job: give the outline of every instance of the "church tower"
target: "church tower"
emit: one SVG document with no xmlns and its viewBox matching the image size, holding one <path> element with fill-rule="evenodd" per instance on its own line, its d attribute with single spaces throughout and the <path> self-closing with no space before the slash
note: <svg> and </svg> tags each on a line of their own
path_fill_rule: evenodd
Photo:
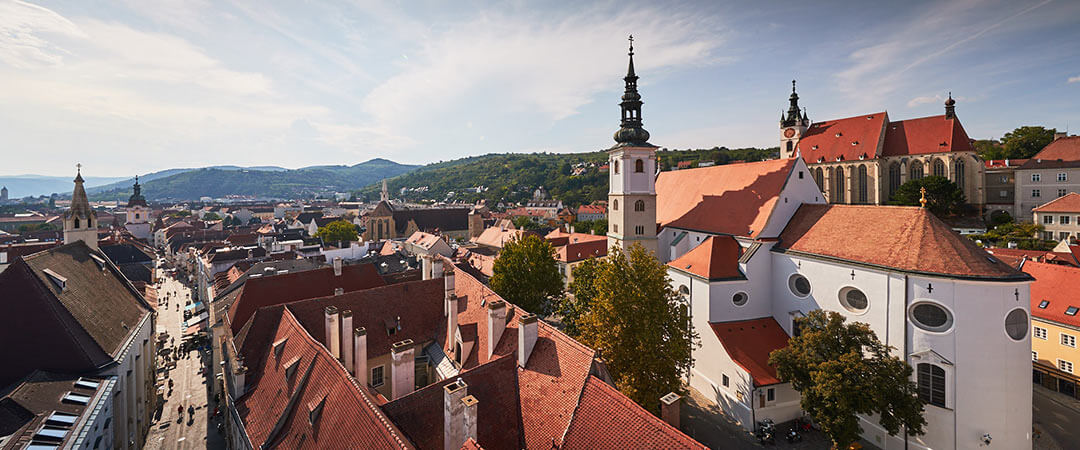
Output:
<svg viewBox="0 0 1080 450">
<path fill-rule="evenodd" d="M 798 103 L 799 98 L 796 92 L 795 87 L 796 80 L 792 80 L 792 92 L 789 98 L 790 105 L 786 115 L 782 112 L 780 122 L 781 137 L 780 154 L 781 158 L 792 158 L 796 154 L 799 140 L 804 135 L 806 130 L 809 126 L 809 122 L 804 111 L 800 111 Z"/>
<path fill-rule="evenodd" d="M 135 237 L 139 239 L 148 239 L 150 235 L 151 225 L 149 221 L 150 210 L 145 199 L 141 193 L 141 188 L 136 175 L 133 187 L 133 193 L 130 197 L 126 207 L 126 217 L 125 228 Z"/>
<path fill-rule="evenodd" d="M 97 228 L 97 219 L 96 214 L 90 206 L 83 184 L 84 180 L 81 176 L 81 165 L 79 163 L 77 176 L 74 180 L 75 185 L 69 210 L 63 215 L 64 225 L 64 244 L 68 244 L 82 240 L 92 249 L 98 249 Z"/>
<path fill-rule="evenodd" d="M 620 105 L 622 114 L 620 128 L 614 135 L 615 145 L 607 151 L 609 156 L 609 217 L 608 246 L 627 250 L 635 243 L 639 243 L 655 255 L 657 251 L 655 178 L 657 173 L 656 147 L 648 142 L 650 135 L 642 126 L 641 107 L 643 103 L 637 89 L 637 77 L 635 73 L 633 59 L 633 39 L 630 35 L 628 74 L 624 77 L 625 89 Z"/>
</svg>

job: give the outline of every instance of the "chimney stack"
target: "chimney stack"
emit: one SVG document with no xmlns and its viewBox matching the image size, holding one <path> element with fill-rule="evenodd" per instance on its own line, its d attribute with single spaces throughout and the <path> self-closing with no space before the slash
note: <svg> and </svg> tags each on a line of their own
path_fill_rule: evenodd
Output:
<svg viewBox="0 0 1080 450">
<path fill-rule="evenodd" d="M 661 416 L 662 420 L 677 429 L 680 429 L 680 418 L 681 398 L 678 394 L 671 392 L 661 398 Z"/>
<path fill-rule="evenodd" d="M 491 357 L 505 329 L 507 313 L 506 304 L 504 300 L 496 300 L 488 303 L 488 339 L 487 358 Z"/>
<path fill-rule="evenodd" d="M 429 255 L 421 254 L 421 262 L 422 280 L 428 280 L 432 278 L 432 259 Z"/>
<path fill-rule="evenodd" d="M 467 395 L 460 401 L 463 405 L 463 414 L 464 418 L 463 429 L 463 442 L 471 438 L 475 441 L 477 438 L 477 417 L 478 401 L 473 395 Z"/>
<path fill-rule="evenodd" d="M 467 438 L 463 435 L 465 431 L 464 422 L 465 404 L 461 401 L 467 394 L 467 385 L 459 377 L 458 379 L 444 386 L 444 449 L 449 450 L 459 450 Z"/>
<path fill-rule="evenodd" d="M 1068 132 L 1055 132 L 1054 135 L 1053 140 L 1057 140 L 1068 136 Z"/>
<path fill-rule="evenodd" d="M 415 383 L 413 339 L 406 339 L 392 345 L 391 352 L 392 362 L 391 387 L 392 401 L 400 398 L 412 392 Z"/>
<path fill-rule="evenodd" d="M 341 361 L 346 368 L 349 368 L 353 366 L 353 352 L 354 348 L 353 339 L 353 334 L 348 331 L 353 329 L 353 319 L 351 310 L 346 310 L 341 312 L 341 350 L 342 354 Z"/>
<path fill-rule="evenodd" d="M 436 278 L 436 276 L 440 276 L 443 272 L 442 268 L 443 266 L 443 262 L 441 258 L 435 255 L 432 255 L 432 271 L 431 278 Z"/>
<path fill-rule="evenodd" d="M 518 343 L 518 366 L 525 367 L 538 338 L 538 320 L 536 315 L 530 313 L 522 316 L 519 320 Z"/>
<path fill-rule="evenodd" d="M 444 298 L 444 316 L 452 312 L 456 313 L 456 309 L 449 309 L 449 299 L 455 295 L 455 278 L 453 265 L 447 264 L 443 271 L 444 283 L 444 289 L 445 293 Z"/>
<path fill-rule="evenodd" d="M 334 257 L 332 263 L 335 276 L 341 276 L 342 274 L 342 258 L 340 257 Z"/>
<path fill-rule="evenodd" d="M 362 387 L 366 387 L 368 383 L 367 356 L 367 342 L 366 329 L 362 327 L 354 329 L 354 375 L 360 383 Z"/>
<path fill-rule="evenodd" d="M 340 336 L 339 338 L 340 328 L 338 319 L 338 309 L 333 306 L 329 306 L 324 309 L 325 323 L 325 343 L 334 358 L 340 358 Z"/>
</svg>

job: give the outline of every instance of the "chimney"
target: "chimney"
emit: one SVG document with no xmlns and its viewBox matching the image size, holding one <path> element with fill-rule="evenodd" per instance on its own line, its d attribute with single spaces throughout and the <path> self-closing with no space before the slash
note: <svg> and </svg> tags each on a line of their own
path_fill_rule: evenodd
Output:
<svg viewBox="0 0 1080 450">
<path fill-rule="evenodd" d="M 435 278 L 437 276 L 441 276 L 443 273 L 443 268 L 442 270 L 443 264 L 442 259 L 435 255 L 432 255 L 432 271 L 431 278 Z"/>
<path fill-rule="evenodd" d="M 412 339 L 406 339 L 392 345 L 391 353 L 392 361 L 392 371 L 391 388 L 392 400 L 395 400 L 412 392 L 414 385 L 414 351 L 413 347 L 414 343 Z"/>
<path fill-rule="evenodd" d="M 333 260 L 333 268 L 335 276 L 341 276 L 342 274 L 342 258 L 340 257 L 334 257 Z"/>
<path fill-rule="evenodd" d="M 447 319 L 447 337 L 446 342 L 448 347 L 452 349 L 456 348 L 455 345 L 455 334 L 458 324 L 458 297 L 454 294 L 450 292 L 450 296 L 446 303 L 449 310 L 449 313 Z M 454 355 L 459 357 L 461 355 Z"/>
<path fill-rule="evenodd" d="M 1064 138 L 1068 136 L 1067 132 L 1056 132 L 1055 131 L 1053 140 L 1055 140 L 1055 141 L 1059 139 Z"/>
<path fill-rule="evenodd" d="M 449 304 L 450 298 L 455 295 L 455 282 L 454 269 L 452 265 L 447 264 L 443 271 L 444 283 L 444 289 L 445 293 L 444 298 L 444 316 L 452 312 L 456 313 L 456 309 L 450 309 Z"/>
<path fill-rule="evenodd" d="M 661 404 L 661 416 L 662 420 L 677 429 L 680 429 L 680 417 L 681 397 L 677 394 L 672 392 L 660 398 Z"/>
<path fill-rule="evenodd" d="M 507 312 L 505 300 L 495 300 L 488 304 L 488 340 L 487 358 L 491 357 L 495 348 L 505 329 Z"/>
<path fill-rule="evenodd" d="M 325 321 L 325 344 L 330 351 L 334 358 L 340 358 L 340 336 L 339 338 L 340 329 L 338 319 L 338 309 L 333 306 L 329 306 L 324 309 Z"/>
<path fill-rule="evenodd" d="M 478 401 L 472 394 L 464 397 L 461 401 L 464 410 L 463 414 L 464 418 L 463 429 L 463 442 L 471 438 L 475 441 L 477 438 L 477 417 Z"/>
<path fill-rule="evenodd" d="M 538 338 L 538 320 L 536 315 L 530 313 L 522 316 L 519 320 L 518 343 L 518 366 L 525 367 Z"/>
<path fill-rule="evenodd" d="M 354 348 L 353 341 L 353 334 L 348 331 L 353 329 L 353 319 L 351 310 L 346 310 L 341 312 L 341 337 L 342 341 L 340 345 L 342 354 L 341 360 L 344 366 L 348 368 L 353 366 L 353 352 Z"/>
<path fill-rule="evenodd" d="M 421 260 L 422 280 L 428 280 L 432 278 L 432 260 L 429 255 L 421 254 Z"/>
<path fill-rule="evenodd" d="M 467 386 L 460 378 L 444 386 L 444 449 L 449 450 L 459 450 L 466 439 L 464 435 L 465 430 L 464 425 L 464 420 L 465 406 L 462 400 L 467 394 Z"/>
<path fill-rule="evenodd" d="M 366 329 L 362 327 L 354 329 L 354 371 L 354 375 L 360 383 L 362 387 L 366 387 L 368 382 L 367 359 L 367 342 Z"/>
</svg>

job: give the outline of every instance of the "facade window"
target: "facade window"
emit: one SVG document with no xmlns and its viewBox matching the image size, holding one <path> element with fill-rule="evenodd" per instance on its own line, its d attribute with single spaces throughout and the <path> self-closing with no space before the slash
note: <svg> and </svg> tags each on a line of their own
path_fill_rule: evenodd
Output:
<svg viewBox="0 0 1080 450">
<path fill-rule="evenodd" d="M 371 369 L 371 385 L 374 387 L 378 387 L 384 384 L 384 366 L 378 366 Z"/>
<path fill-rule="evenodd" d="M 958 187 L 964 192 L 965 174 L 965 164 L 963 159 L 957 159 L 955 166 L 955 180 Z"/>
<path fill-rule="evenodd" d="M 768 388 L 766 392 L 766 400 L 770 402 L 775 400 L 775 389 L 773 388 Z"/>
<path fill-rule="evenodd" d="M 909 180 L 915 180 L 923 178 L 924 171 L 923 170 L 923 165 L 921 161 L 913 161 L 910 166 L 909 173 Z"/>
<path fill-rule="evenodd" d="M 619 203 L 617 199 L 614 199 L 612 202 L 612 209 L 613 211 L 617 211 L 619 206 Z"/>
<path fill-rule="evenodd" d="M 1043 217 L 1043 223 L 1046 224 L 1053 224 L 1053 216 L 1049 215 L 1047 215 Z"/>
<path fill-rule="evenodd" d="M 1031 192 L 1031 196 L 1034 198 L 1038 198 L 1041 197 L 1041 193 L 1040 189 L 1033 189 Z"/>
<path fill-rule="evenodd" d="M 1040 182 L 1041 180 L 1041 174 L 1035 173 L 1031 175 L 1031 181 L 1034 182 Z"/>
<path fill-rule="evenodd" d="M 868 309 L 868 300 L 865 294 L 859 289 L 852 287 L 848 287 L 840 290 L 839 295 L 839 300 L 843 307 L 853 313 L 860 314 L 864 312 Z"/>
<path fill-rule="evenodd" d="M 951 328 L 953 321 L 951 314 L 943 307 L 937 304 L 929 302 L 922 302 L 914 305 L 911 309 L 911 318 L 914 325 L 924 330 L 932 332 L 944 332 Z"/>
<path fill-rule="evenodd" d="M 1002 198 L 1007 198 L 1008 194 L 1008 191 L 1006 190 L 1003 190 L 999 191 L 999 197 Z"/>
<path fill-rule="evenodd" d="M 815 181 L 818 186 L 819 190 L 823 192 L 824 190 L 824 180 L 823 169 L 819 167 L 820 168 L 813 169 L 813 173 Z"/>
<path fill-rule="evenodd" d="M 643 173 L 644 171 L 644 165 L 643 160 L 639 159 L 638 158 L 635 162 L 635 173 Z"/>
<path fill-rule="evenodd" d="M 1007 335 L 1014 340 L 1019 341 L 1025 338 L 1027 335 L 1029 321 L 1027 313 L 1022 309 L 1014 309 L 1005 317 L 1005 328 Z"/>
<path fill-rule="evenodd" d="M 1070 233 L 1068 232 L 1059 232 L 1058 241 L 1066 239 L 1070 237 Z"/>
<path fill-rule="evenodd" d="M 889 168 L 889 189 L 890 195 L 896 192 L 901 184 L 900 182 L 901 176 L 900 164 L 894 161 Z"/>
<path fill-rule="evenodd" d="M 635 226 L 635 234 L 640 235 L 644 235 L 645 231 L 645 230 L 644 226 L 638 225 L 639 226 Z"/>
<path fill-rule="evenodd" d="M 613 230 L 616 234 L 617 233 L 619 232 L 618 225 L 619 224 L 613 224 Z"/>
<path fill-rule="evenodd" d="M 793 294 L 799 297 L 807 297 L 811 292 L 811 285 L 809 281 L 805 276 L 795 273 L 789 279 L 789 288 Z"/>
<path fill-rule="evenodd" d="M 1058 368 L 1063 371 L 1067 373 L 1073 373 L 1073 366 L 1072 362 L 1064 360 L 1058 359 Z"/>
<path fill-rule="evenodd" d="M 642 200 L 637 200 L 634 206 L 634 210 L 637 212 L 644 212 L 645 210 L 645 202 Z"/>
<path fill-rule="evenodd" d="M 748 300 L 748 294 L 744 292 L 739 292 L 734 294 L 732 300 L 733 304 L 737 306 L 742 306 L 746 304 Z"/>
<path fill-rule="evenodd" d="M 1068 347 L 1075 348 L 1076 346 L 1076 336 L 1063 333 L 1061 333 L 1061 344 Z"/>
<path fill-rule="evenodd" d="M 615 174 L 619 174 L 619 162 L 616 158 L 613 163 L 613 173 Z"/>
<path fill-rule="evenodd" d="M 1036 338 L 1046 340 L 1048 336 L 1048 333 L 1046 328 L 1038 327 L 1037 326 L 1033 328 L 1033 336 Z"/>
<path fill-rule="evenodd" d="M 1057 176 L 1057 181 L 1062 182 L 1068 181 L 1067 180 L 1067 173 L 1058 173 Z"/>
<path fill-rule="evenodd" d="M 1067 194 L 1067 190 L 1065 189 L 1058 189 L 1057 192 L 1057 197 L 1062 197 L 1066 195 Z"/>
<path fill-rule="evenodd" d="M 1038 354 L 1036 351 L 1032 351 L 1032 360 L 1034 361 L 1038 361 Z"/>
<path fill-rule="evenodd" d="M 945 164 L 939 159 L 933 161 L 932 168 L 932 172 L 933 176 L 946 177 Z"/>
<path fill-rule="evenodd" d="M 1002 176 L 1001 179 L 1001 183 L 1008 183 L 1009 181 L 1009 177 L 1007 176 Z"/>
<path fill-rule="evenodd" d="M 832 183 L 832 203 L 844 203 L 845 179 L 843 167 L 838 167 L 834 169 Z"/>
<path fill-rule="evenodd" d="M 1067 225 L 1070 224 L 1070 216 L 1060 216 L 1059 219 L 1059 223 L 1063 225 Z"/>
<path fill-rule="evenodd" d="M 730 383 L 729 378 L 726 374 L 722 374 L 722 384 L 724 387 L 728 387 Z"/>
<path fill-rule="evenodd" d="M 858 198 L 858 203 L 867 203 L 868 199 L 868 190 L 867 171 L 866 166 L 859 166 L 857 174 Z"/>
<path fill-rule="evenodd" d="M 936 365 L 928 363 L 918 363 L 918 386 L 919 398 L 926 403 L 944 408 L 946 405 L 945 373 L 944 369 Z"/>
</svg>

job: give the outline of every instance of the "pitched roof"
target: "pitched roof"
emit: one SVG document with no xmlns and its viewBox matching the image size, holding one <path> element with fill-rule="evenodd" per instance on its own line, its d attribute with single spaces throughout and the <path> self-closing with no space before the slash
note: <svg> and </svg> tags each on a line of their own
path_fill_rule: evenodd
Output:
<svg viewBox="0 0 1080 450">
<path fill-rule="evenodd" d="M 730 358 L 751 375 L 755 386 L 764 386 L 780 383 L 775 367 L 768 364 L 769 354 L 773 351 L 787 346 L 789 337 L 772 316 L 756 319 L 727 322 L 710 322 L 710 326 Z"/>
<path fill-rule="evenodd" d="M 969 138 L 959 120 L 955 118 L 950 119 L 942 115 L 891 122 L 887 124 L 884 147 L 882 156 L 894 156 L 961 151 L 974 151 Z"/>
<path fill-rule="evenodd" d="M 606 206 L 602 205 L 591 205 L 580 205 L 577 209 L 576 213 L 580 215 L 581 214 L 606 214 L 607 212 Z"/>
<path fill-rule="evenodd" d="M 641 407 L 615 389 L 594 376 L 590 376 L 586 381 L 579 406 L 570 425 L 562 448 L 579 448 L 620 450 L 629 448 L 684 449 L 705 449 L 706 447 Z"/>
<path fill-rule="evenodd" d="M 115 264 L 119 265 L 135 263 L 153 263 L 152 257 L 133 244 L 121 244 L 105 246 L 100 246 L 100 251 L 106 255 Z"/>
<path fill-rule="evenodd" d="M 795 159 L 780 159 L 767 161 L 724 165 L 684 170 L 661 172 L 656 179 L 657 205 L 657 219 L 659 227 L 671 227 L 722 234 L 757 237 L 766 224 L 790 173 L 795 163 Z"/>
<path fill-rule="evenodd" d="M 1080 136 L 1067 136 L 1069 137 L 1058 138 L 1051 142 L 1039 152 L 1031 158 L 1030 163 L 1036 160 L 1041 159 L 1045 161 L 1050 160 L 1056 160 L 1060 159 L 1066 162 L 1073 162 L 1080 161 Z M 1023 168 L 1027 169 L 1029 165 L 1025 165 Z"/>
<path fill-rule="evenodd" d="M 1012 168 L 1014 169 L 1022 165 L 1028 161 L 1028 159 L 1004 159 L 1002 160 L 988 160 L 984 161 L 985 168 L 988 170 L 994 170 Z"/>
<path fill-rule="evenodd" d="M 1071 192 L 1032 209 L 1036 212 L 1057 213 L 1075 213 L 1080 212 L 1080 193 Z"/>
<path fill-rule="evenodd" d="M 569 237 L 567 243 L 556 248 L 556 259 L 565 263 L 571 263 L 584 260 L 593 257 L 601 258 L 607 255 L 607 240 L 605 236 L 588 235 L 586 234 L 579 237 L 576 232 L 573 236 Z"/>
<path fill-rule="evenodd" d="M 424 249 L 429 249 L 440 241 L 440 237 L 439 236 L 421 231 L 417 231 L 410 236 L 406 241 L 406 242 L 417 246 Z"/>
<path fill-rule="evenodd" d="M 667 265 L 677 270 L 690 273 L 709 280 L 745 279 L 745 275 L 741 271 L 739 267 L 739 258 L 743 249 L 733 236 L 710 236 L 699 245 Z"/>
<path fill-rule="evenodd" d="M 991 256 L 969 239 L 962 237 L 924 208 L 914 207 L 855 205 L 820 205 L 802 204 L 782 232 L 774 251 L 802 253 L 910 272 L 967 278 L 1025 280 L 1030 278 Z"/>
<path fill-rule="evenodd" d="M 98 391 L 110 386 L 97 378 L 91 378 L 86 381 L 99 382 L 98 388 L 90 389 L 76 384 L 82 377 L 77 375 L 35 371 L 15 384 L 0 400 L 0 435 L 8 439 L 0 444 L 1 449 L 24 449 L 33 440 L 33 436 L 46 422 L 53 413 L 61 413 L 80 417 L 91 405 L 82 405 L 61 400 L 66 393 L 72 392 L 94 398 Z M 65 427 L 69 432 L 63 437 L 62 444 L 73 444 L 84 424 L 81 420 L 69 428 Z"/>
<path fill-rule="evenodd" d="M 281 352 L 269 352 L 257 364 L 248 367 L 255 384 L 236 400 L 236 410 L 244 424 L 253 448 L 355 448 L 376 449 L 413 447 L 397 427 L 393 425 L 366 392 L 359 387 L 341 364 L 307 333 L 287 309 L 277 309 L 277 320 L 267 321 L 261 326 L 272 329 L 273 342 L 282 342 Z M 286 365 L 294 360 L 297 365 L 289 377 Z M 310 413 L 317 408 L 322 409 L 315 417 Z"/>
<path fill-rule="evenodd" d="M 884 132 L 884 125 L 887 120 L 885 112 L 814 123 L 808 128 L 798 142 L 799 151 L 806 163 L 823 162 L 832 162 L 839 160 L 855 160 L 876 157 L 878 146 Z"/>
<path fill-rule="evenodd" d="M 1031 315 L 1037 318 L 1068 325 L 1080 328 L 1080 315 L 1065 315 L 1066 310 L 1070 307 L 1080 308 L 1080 290 L 1074 289 L 1062 289 L 1066 286 L 1080 286 L 1080 268 L 1071 267 L 1057 264 L 1052 264 L 1029 261 L 1023 264 L 1022 270 L 1036 278 L 1030 287 L 1030 307 Z M 1042 301 L 1049 301 L 1047 308 L 1038 308 Z"/>
<path fill-rule="evenodd" d="M 507 229 L 497 226 L 492 226 L 483 230 L 480 235 L 472 241 L 477 244 L 501 249 L 508 242 L 515 239 L 519 239 L 525 234 L 524 230 L 511 229 Z"/>
<path fill-rule="evenodd" d="M 336 288 L 342 288 L 345 293 L 385 285 L 385 281 L 379 275 L 375 267 L 371 264 L 343 265 L 341 276 L 335 276 L 333 268 L 328 267 L 300 272 L 277 275 L 269 277 L 248 278 L 241 288 L 237 298 L 228 311 L 228 316 L 234 334 L 238 332 L 258 308 L 306 299 L 333 295 Z"/>
<path fill-rule="evenodd" d="M 409 221 L 415 221 L 419 230 L 431 232 L 437 230 L 444 232 L 468 230 L 468 214 L 470 210 L 466 208 L 426 208 L 424 209 L 402 209 L 393 211 L 393 216 L 396 232 L 400 234 L 405 232 Z"/>
</svg>

